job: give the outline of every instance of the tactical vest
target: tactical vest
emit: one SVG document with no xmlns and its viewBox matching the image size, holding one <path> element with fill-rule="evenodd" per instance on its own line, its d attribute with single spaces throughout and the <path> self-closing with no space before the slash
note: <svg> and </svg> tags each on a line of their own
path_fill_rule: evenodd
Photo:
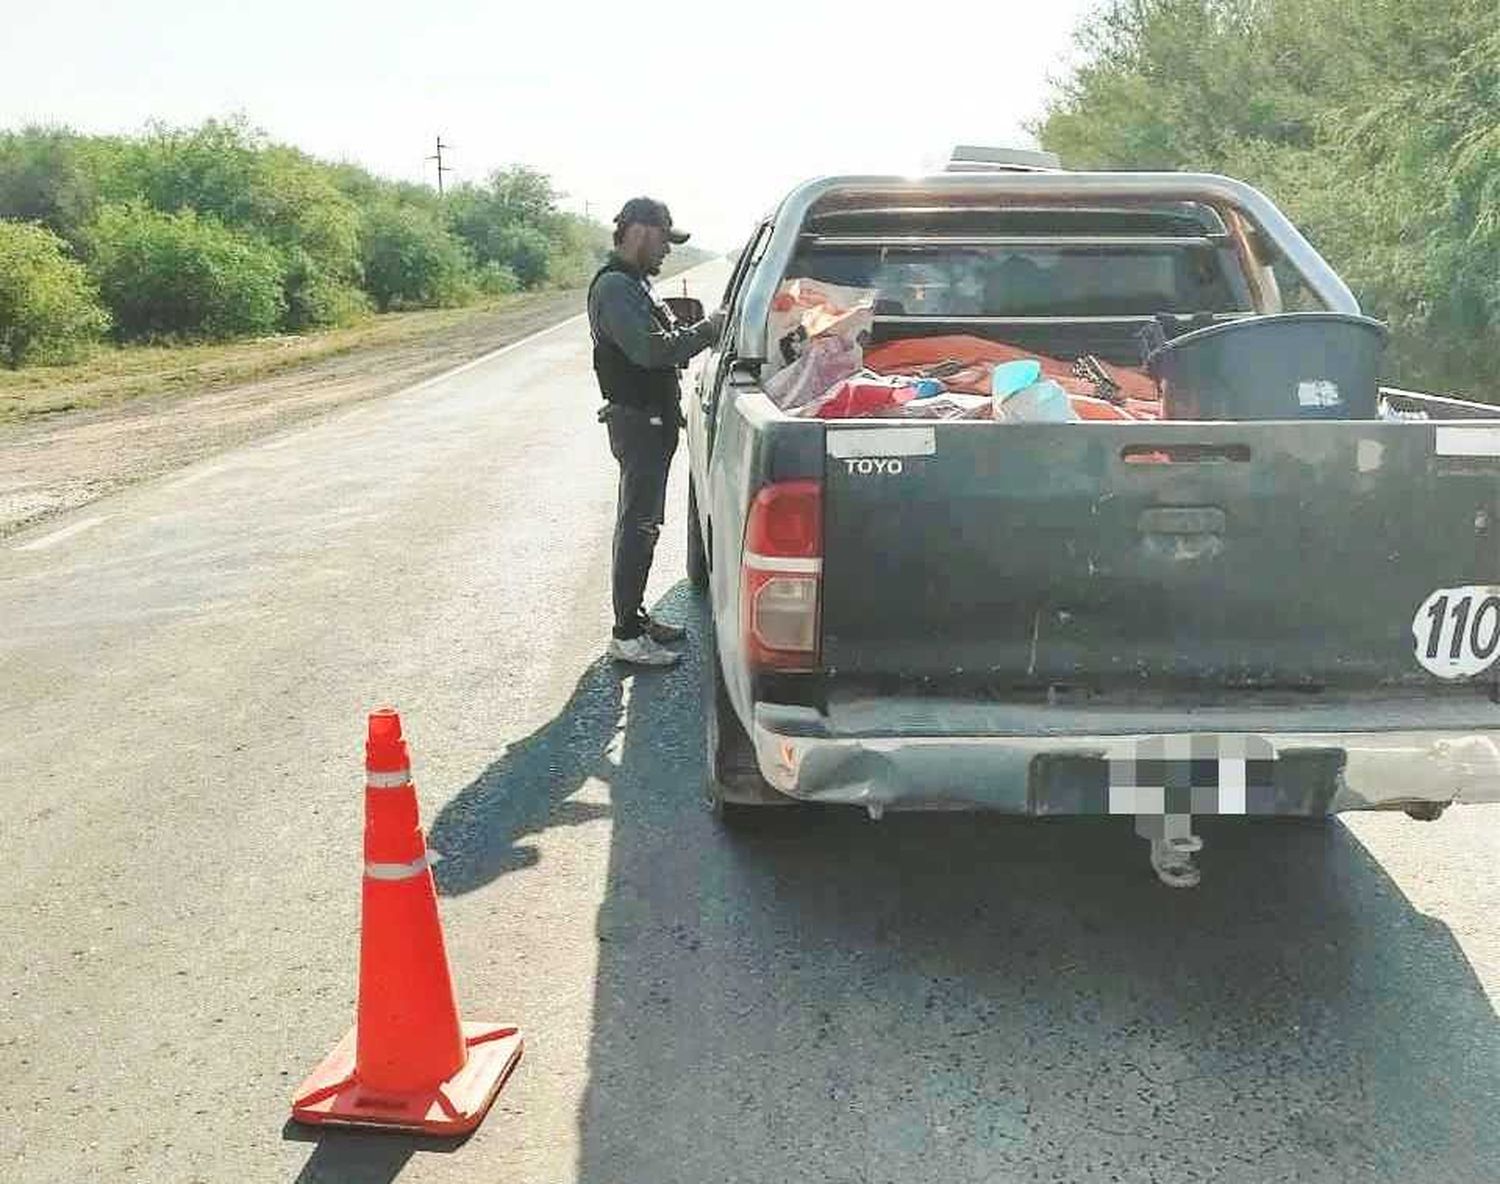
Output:
<svg viewBox="0 0 1500 1184">
<path fill-rule="evenodd" d="M 602 392 L 606 400 L 646 410 L 670 413 L 675 418 L 681 396 L 677 368 L 650 369 L 636 365 L 618 345 L 598 334 L 597 330 L 593 352 L 593 366 Z M 613 271 L 621 272 L 639 284 L 639 277 L 616 258 L 612 257 L 594 276 L 589 289 L 591 299 L 593 286 L 603 276 Z M 649 301 L 653 318 L 666 330 L 674 328 L 669 312 L 642 290 L 642 296 Z"/>
</svg>

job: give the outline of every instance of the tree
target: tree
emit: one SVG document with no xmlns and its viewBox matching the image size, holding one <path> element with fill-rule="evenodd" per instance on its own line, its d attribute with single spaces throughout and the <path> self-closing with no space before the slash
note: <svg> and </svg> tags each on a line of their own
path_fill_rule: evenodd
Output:
<svg viewBox="0 0 1500 1184">
<path fill-rule="evenodd" d="M 81 242 L 84 228 L 92 218 L 97 202 L 96 186 L 78 144 L 78 138 L 65 130 L 26 128 L 18 133 L 0 133 L 0 218 L 41 223 L 75 246 Z"/>
<path fill-rule="evenodd" d="M 1266 190 L 1344 276 L 1367 309 L 1393 327 L 1387 367 L 1404 381 L 1483 393 L 1492 378 L 1487 357 L 1500 341 L 1500 78 L 1500 12 L 1490 0 L 1437 0 L 1417 7 L 1401 0 L 1116 0 L 1079 31 L 1085 61 L 1060 87 L 1035 131 L 1069 166 L 1208 170 L 1239 176 Z"/>
<path fill-rule="evenodd" d="M 72 360 L 107 329 L 110 319 L 97 302 L 94 286 L 83 266 L 70 256 L 65 241 L 41 224 L 0 220 L 0 360 L 13 369 L 29 362 L 59 362 Z"/>
<path fill-rule="evenodd" d="M 188 209 L 169 214 L 136 203 L 104 208 L 91 233 L 91 260 L 104 300 L 114 317 L 117 332 L 123 339 L 150 340 L 181 338 L 217 340 L 276 331 L 285 312 L 283 258 L 274 246 Z"/>
<path fill-rule="evenodd" d="M 64 238 L 93 273 L 121 339 L 221 336 L 342 324 L 367 313 L 372 302 L 382 309 L 457 304 L 476 295 L 585 282 L 603 252 L 603 228 L 557 209 L 559 195 L 546 175 L 523 166 L 497 171 L 481 185 L 459 187 L 446 202 L 427 186 L 383 179 L 351 164 L 329 164 L 271 140 L 241 117 L 182 129 L 154 123 L 139 137 L 81 136 L 62 128 L 0 133 L 0 216 L 43 223 Z"/>
<path fill-rule="evenodd" d="M 557 217 L 557 227 L 552 239 L 552 254 L 548 274 L 549 281 L 557 286 L 567 288 L 584 286 L 603 262 L 611 247 L 611 233 L 599 222 L 571 213 L 560 213 Z M 674 248 L 674 257 L 686 248 Z"/>
<path fill-rule="evenodd" d="M 529 289 L 538 287 L 548 279 L 554 244 L 538 226 L 525 224 L 506 226 L 498 235 L 496 261 L 513 272 L 519 280 L 522 287 Z"/>
<path fill-rule="evenodd" d="M 469 276 L 470 262 L 459 242 L 432 215 L 417 207 L 386 201 L 366 213 L 362 233 L 362 255 L 366 287 L 380 311 L 401 308 L 459 305 L 473 294 Z"/>
<path fill-rule="evenodd" d="M 336 185 L 325 169 L 295 150 L 275 146 L 259 154 L 250 184 L 248 222 L 284 251 L 286 327 L 295 330 L 345 321 L 365 307 L 361 294 L 360 215 L 357 207 Z"/>
<path fill-rule="evenodd" d="M 283 252 L 285 327 L 294 330 L 341 321 L 360 308 L 359 211 L 326 168 L 294 149 L 270 144 L 241 118 L 227 122 L 209 121 L 196 129 L 174 129 L 158 125 L 125 152 L 110 189 L 116 201 L 140 201 L 162 212 L 191 210 L 274 243 Z"/>
<path fill-rule="evenodd" d="M 513 272 L 525 288 L 539 287 L 551 277 L 553 263 L 568 247 L 569 219 L 555 208 L 559 196 L 546 176 L 524 166 L 492 173 L 484 185 L 463 185 L 453 191 L 447 202 L 448 223 L 480 266 L 496 264 Z"/>
<path fill-rule="evenodd" d="M 527 224 L 546 230 L 556 214 L 556 205 L 561 195 L 554 188 L 548 176 L 525 165 L 494 171 L 487 180 L 488 195 L 501 222 Z"/>
</svg>

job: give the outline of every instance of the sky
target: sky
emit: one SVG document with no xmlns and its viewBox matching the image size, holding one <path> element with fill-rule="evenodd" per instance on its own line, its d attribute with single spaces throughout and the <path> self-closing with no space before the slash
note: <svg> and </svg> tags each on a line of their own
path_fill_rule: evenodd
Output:
<svg viewBox="0 0 1500 1184">
<path fill-rule="evenodd" d="M 199 0 L 68 0 L 47 4 L 7 0 L 0 46 L 0 128 L 57 123 L 85 132 L 136 133 L 152 119 L 179 126 L 240 114 L 275 139 L 330 160 L 350 160 L 387 177 L 434 182 L 433 141 L 442 134 L 449 182 L 480 181 L 494 169 L 522 163 L 551 174 L 568 207 L 607 220 L 633 194 L 658 196 L 703 247 L 729 251 L 746 237 L 758 217 L 801 180 L 831 172 L 914 173 L 940 168 L 954 144 L 1032 146 L 1023 125 L 1042 111 L 1050 87 L 1074 57 L 1073 29 L 1100 0 L 964 3 L 930 0 L 900 6 L 764 0 L 756 4 L 635 5 L 529 0 L 523 5 L 467 0 L 430 0 L 396 9 L 348 0 L 262 0 L 257 4 Z"/>
</svg>

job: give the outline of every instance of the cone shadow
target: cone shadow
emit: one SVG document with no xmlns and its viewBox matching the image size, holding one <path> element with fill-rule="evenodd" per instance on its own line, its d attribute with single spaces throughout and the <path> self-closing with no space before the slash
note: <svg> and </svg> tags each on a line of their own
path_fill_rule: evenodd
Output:
<svg viewBox="0 0 1500 1184">
<path fill-rule="evenodd" d="M 317 1143 L 315 1149 L 295 1179 L 295 1184 L 390 1184 L 398 1178 L 410 1160 L 419 1153 L 450 1154 L 461 1149 L 472 1138 L 472 1133 L 453 1138 L 442 1138 L 375 1129 L 365 1130 L 309 1127 L 288 1119 L 281 1132 L 284 1141 Z"/>
</svg>

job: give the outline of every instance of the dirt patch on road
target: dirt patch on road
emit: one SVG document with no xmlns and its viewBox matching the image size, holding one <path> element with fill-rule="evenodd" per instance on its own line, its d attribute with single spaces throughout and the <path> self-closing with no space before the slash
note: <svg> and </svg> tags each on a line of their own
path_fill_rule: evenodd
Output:
<svg viewBox="0 0 1500 1184">
<path fill-rule="evenodd" d="M 574 291 L 538 297 L 501 309 L 482 310 L 419 339 L 358 349 L 261 379 L 204 391 L 180 391 L 139 397 L 105 409 L 71 412 L 0 429 L 0 539 L 59 513 L 74 509 L 131 484 L 166 473 L 204 457 L 341 407 L 396 392 L 583 311 L 583 293 Z"/>
</svg>

